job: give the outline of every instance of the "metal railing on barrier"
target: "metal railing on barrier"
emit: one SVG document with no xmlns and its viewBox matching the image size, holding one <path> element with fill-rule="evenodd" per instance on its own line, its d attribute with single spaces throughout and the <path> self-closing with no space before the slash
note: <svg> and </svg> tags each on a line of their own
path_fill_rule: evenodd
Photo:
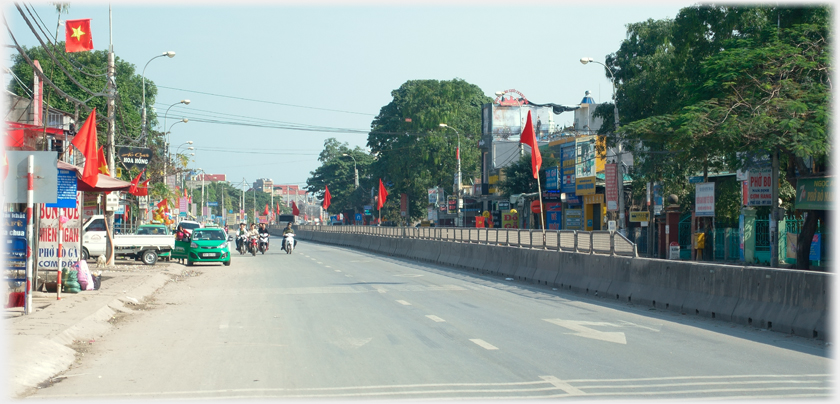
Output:
<svg viewBox="0 0 840 404">
<path fill-rule="evenodd" d="M 611 232 L 602 230 L 598 231 L 591 231 L 592 242 L 591 246 L 592 252 L 600 254 L 612 254 L 611 241 Z"/>
<path fill-rule="evenodd" d="M 544 240 L 542 230 L 492 228 L 494 229 L 458 228 L 422 228 L 359 226 L 354 225 L 342 226 L 328 226 L 298 225 L 297 229 L 307 231 L 321 231 L 330 233 L 361 234 L 397 238 L 410 238 L 494 245 L 504 245 L 525 248 L 546 249 L 555 251 L 617 255 L 631 257 L 638 257 L 637 246 L 622 234 L 605 231 L 576 231 L 572 230 L 546 231 Z"/>
</svg>

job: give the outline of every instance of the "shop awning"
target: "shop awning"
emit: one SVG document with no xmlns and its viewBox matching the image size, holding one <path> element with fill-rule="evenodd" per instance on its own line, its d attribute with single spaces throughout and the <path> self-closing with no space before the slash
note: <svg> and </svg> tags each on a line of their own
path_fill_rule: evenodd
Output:
<svg viewBox="0 0 840 404">
<path fill-rule="evenodd" d="M 97 184 L 95 188 L 81 181 L 77 181 L 77 188 L 79 191 L 90 192 L 128 191 L 132 183 L 107 176 L 103 174 L 99 174 Z M 57 161 L 57 168 L 76 172 L 77 178 L 80 178 L 82 169 L 73 165 L 62 161 Z"/>
</svg>

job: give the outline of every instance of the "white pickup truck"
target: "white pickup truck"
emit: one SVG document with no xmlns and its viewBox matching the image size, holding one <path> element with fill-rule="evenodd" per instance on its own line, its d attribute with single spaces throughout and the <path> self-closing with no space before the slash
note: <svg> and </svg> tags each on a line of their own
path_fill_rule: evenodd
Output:
<svg viewBox="0 0 840 404">
<path fill-rule="evenodd" d="M 138 259 L 148 266 L 156 263 L 160 254 L 170 253 L 174 246 L 175 239 L 173 235 L 158 234 L 136 235 L 115 235 L 113 240 L 115 255 Z M 86 260 L 92 257 L 105 255 L 107 236 L 105 229 L 105 217 L 101 215 L 94 215 L 82 225 L 82 247 L 81 258 Z"/>
</svg>

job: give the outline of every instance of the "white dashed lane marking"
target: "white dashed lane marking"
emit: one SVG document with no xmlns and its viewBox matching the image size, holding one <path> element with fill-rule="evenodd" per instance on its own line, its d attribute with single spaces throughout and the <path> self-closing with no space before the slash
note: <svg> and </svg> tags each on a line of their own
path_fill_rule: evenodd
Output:
<svg viewBox="0 0 840 404">
<path fill-rule="evenodd" d="M 335 270 L 335 272 L 343 272 L 340 270 Z"/>
<path fill-rule="evenodd" d="M 470 339 L 472 342 L 488 350 L 498 350 L 498 348 L 480 339 Z"/>
<path fill-rule="evenodd" d="M 407 305 L 406 306 L 412 305 L 410 303 L 404 300 L 397 300 L 397 302 L 403 305 Z"/>
<path fill-rule="evenodd" d="M 436 322 L 445 322 L 445 320 L 437 316 L 433 315 L 426 315 L 426 317 Z"/>
</svg>

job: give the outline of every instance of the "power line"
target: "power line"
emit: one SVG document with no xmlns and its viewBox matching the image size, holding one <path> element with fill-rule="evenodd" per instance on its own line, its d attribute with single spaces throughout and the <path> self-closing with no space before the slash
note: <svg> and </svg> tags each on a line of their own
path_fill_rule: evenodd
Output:
<svg viewBox="0 0 840 404">
<path fill-rule="evenodd" d="M 47 28 L 46 23 L 45 24 L 35 9 L 35 7 L 30 4 L 31 9 L 24 4 L 24 6 L 30 14 L 34 13 L 33 20 L 47 39 L 47 42 L 56 47 L 58 46 L 58 38 L 52 36 Z M 88 66 L 80 66 L 66 55 L 66 52 L 55 52 L 60 54 L 63 58 L 80 72 L 91 77 L 106 77 L 108 73 L 104 72 L 99 74 L 91 74 L 82 70 L 86 68 L 91 68 Z M 53 38 L 53 42 L 49 40 Z M 35 20 L 37 16 L 37 21 Z M 60 20 L 60 13 L 59 18 Z"/>
<path fill-rule="evenodd" d="M 292 107 L 318 110 L 351 114 L 370 116 L 377 116 L 374 114 L 357 112 L 342 110 L 324 108 L 307 106 L 262 100 L 233 96 L 197 91 L 157 85 L 158 88 L 162 88 L 195 93 L 231 99 L 235 99 L 247 101 Z"/>
</svg>

